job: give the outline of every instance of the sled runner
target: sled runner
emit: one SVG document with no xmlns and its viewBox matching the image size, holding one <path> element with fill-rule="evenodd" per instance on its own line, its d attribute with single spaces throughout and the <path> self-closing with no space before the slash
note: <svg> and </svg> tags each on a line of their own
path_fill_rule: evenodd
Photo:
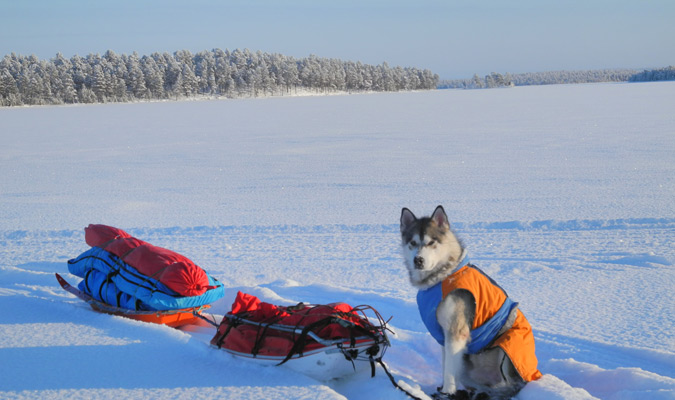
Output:
<svg viewBox="0 0 675 400">
<path fill-rule="evenodd" d="M 375 309 L 366 305 L 353 308 L 345 303 L 337 303 L 325 305 L 308 305 L 301 303 L 295 306 L 284 307 L 261 302 L 254 296 L 239 292 L 230 312 L 223 317 L 216 334 L 210 344 L 235 356 L 250 359 L 266 364 L 275 365 L 285 364 L 290 368 L 319 380 L 327 380 L 348 375 L 370 367 L 372 375 L 375 370 L 375 363 L 380 361 L 389 344 L 386 334 L 386 323 Z"/>
<path fill-rule="evenodd" d="M 174 328 L 186 325 L 195 324 L 200 321 L 199 315 L 201 311 L 211 307 L 208 305 L 197 307 L 175 310 L 147 311 L 137 311 L 116 307 L 97 300 L 68 283 L 68 282 L 56 272 L 56 278 L 62 288 L 72 294 L 89 304 L 95 311 L 124 317 L 144 322 L 166 325 Z"/>
</svg>

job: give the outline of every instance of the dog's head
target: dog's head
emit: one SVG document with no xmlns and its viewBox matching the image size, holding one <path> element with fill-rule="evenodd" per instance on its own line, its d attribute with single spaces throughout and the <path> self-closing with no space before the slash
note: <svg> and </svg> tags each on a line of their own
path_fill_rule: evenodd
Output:
<svg viewBox="0 0 675 400">
<path fill-rule="evenodd" d="M 400 224 L 402 243 L 402 254 L 413 285 L 419 287 L 426 287 L 434 285 L 442 272 L 448 272 L 455 268 L 462 254 L 462 245 L 450 228 L 448 219 L 443 207 L 439 205 L 430 217 L 417 218 L 409 209 L 403 208 L 401 213 Z"/>
</svg>

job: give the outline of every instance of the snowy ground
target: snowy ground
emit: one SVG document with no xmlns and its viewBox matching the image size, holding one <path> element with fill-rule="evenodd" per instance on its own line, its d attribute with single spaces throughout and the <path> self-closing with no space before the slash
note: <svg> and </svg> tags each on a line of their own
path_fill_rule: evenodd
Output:
<svg viewBox="0 0 675 400">
<path fill-rule="evenodd" d="M 320 97 L 0 109 L 0 398 L 73 399 L 163 398 L 404 399 L 381 371 L 373 380 L 366 374 L 322 383 L 285 368 L 262 367 L 208 347 L 201 335 L 94 313 L 88 306 L 60 289 L 53 275 L 57 271 L 74 283 L 78 280 L 67 274 L 66 260 L 86 251 L 82 229 L 91 222 L 117 226 L 151 243 L 184 253 L 227 285 L 226 298 L 214 305 L 213 313 L 225 313 L 238 289 L 275 303 L 344 301 L 354 305 L 368 303 L 392 320 L 392 346 L 384 358 L 397 378 L 430 393 L 441 383 L 440 349 L 421 323 L 399 254 L 398 218 L 403 205 L 422 216 L 442 203 L 476 263 L 493 276 L 518 301 L 534 328 L 542 379 L 527 386 L 517 399 L 675 399 L 675 246 L 675 83 L 527 87 L 498 90 L 448 91 Z"/>
</svg>

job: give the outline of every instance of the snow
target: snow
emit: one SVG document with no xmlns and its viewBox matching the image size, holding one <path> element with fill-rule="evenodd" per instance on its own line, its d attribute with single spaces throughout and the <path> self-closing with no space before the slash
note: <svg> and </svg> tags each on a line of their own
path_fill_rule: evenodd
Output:
<svg viewBox="0 0 675 400">
<path fill-rule="evenodd" d="M 67 273 L 66 261 L 87 249 L 82 228 L 93 222 L 117 226 L 148 242 L 183 253 L 227 285 L 226 296 L 210 310 L 217 315 L 227 311 L 238 289 L 278 304 L 343 301 L 353 305 L 369 304 L 391 319 L 392 345 L 384 359 L 398 380 L 412 390 L 430 393 L 441 383 L 440 349 L 421 323 L 399 252 L 398 222 L 401 206 L 426 216 L 440 203 L 468 247 L 471 260 L 497 280 L 519 304 L 533 326 L 543 378 L 526 386 L 516 399 L 675 399 L 675 265 L 675 117 L 675 82 L 544 86 L 505 89 L 210 101 L 170 102 L 0 109 L 0 398 L 79 399 L 158 398 L 404 399 L 379 368 L 375 379 L 366 373 L 324 383 L 283 367 L 264 367 L 207 346 L 213 330 L 182 331 L 96 313 L 57 286 L 54 271 L 76 284 L 77 278 Z"/>
</svg>

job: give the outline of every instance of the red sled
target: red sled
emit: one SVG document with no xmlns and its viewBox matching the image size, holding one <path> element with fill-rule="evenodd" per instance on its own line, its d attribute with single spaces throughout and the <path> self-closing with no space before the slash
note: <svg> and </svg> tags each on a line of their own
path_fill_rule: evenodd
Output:
<svg viewBox="0 0 675 400">
<path fill-rule="evenodd" d="M 341 377 L 369 368 L 374 375 L 375 363 L 379 362 L 390 344 L 386 334 L 386 323 L 378 312 L 370 306 L 362 306 L 352 307 L 344 303 L 336 303 L 325 305 L 309 305 L 302 303 L 295 306 L 278 306 L 262 302 L 254 296 L 239 292 L 230 312 L 223 317 L 216 334 L 210 344 L 235 356 L 250 359 L 264 364 L 277 365 L 284 364 L 292 369 L 319 380 L 327 380 Z"/>
<path fill-rule="evenodd" d="M 202 310 L 209 308 L 211 306 L 207 305 L 197 307 L 173 310 L 151 311 L 139 311 L 119 308 L 97 300 L 68 283 L 68 282 L 56 272 L 56 278 L 63 289 L 74 295 L 87 303 L 96 311 L 108 314 L 120 316 L 139 321 L 164 325 L 176 328 L 181 326 L 200 323 L 201 319 L 200 315 Z"/>
</svg>

